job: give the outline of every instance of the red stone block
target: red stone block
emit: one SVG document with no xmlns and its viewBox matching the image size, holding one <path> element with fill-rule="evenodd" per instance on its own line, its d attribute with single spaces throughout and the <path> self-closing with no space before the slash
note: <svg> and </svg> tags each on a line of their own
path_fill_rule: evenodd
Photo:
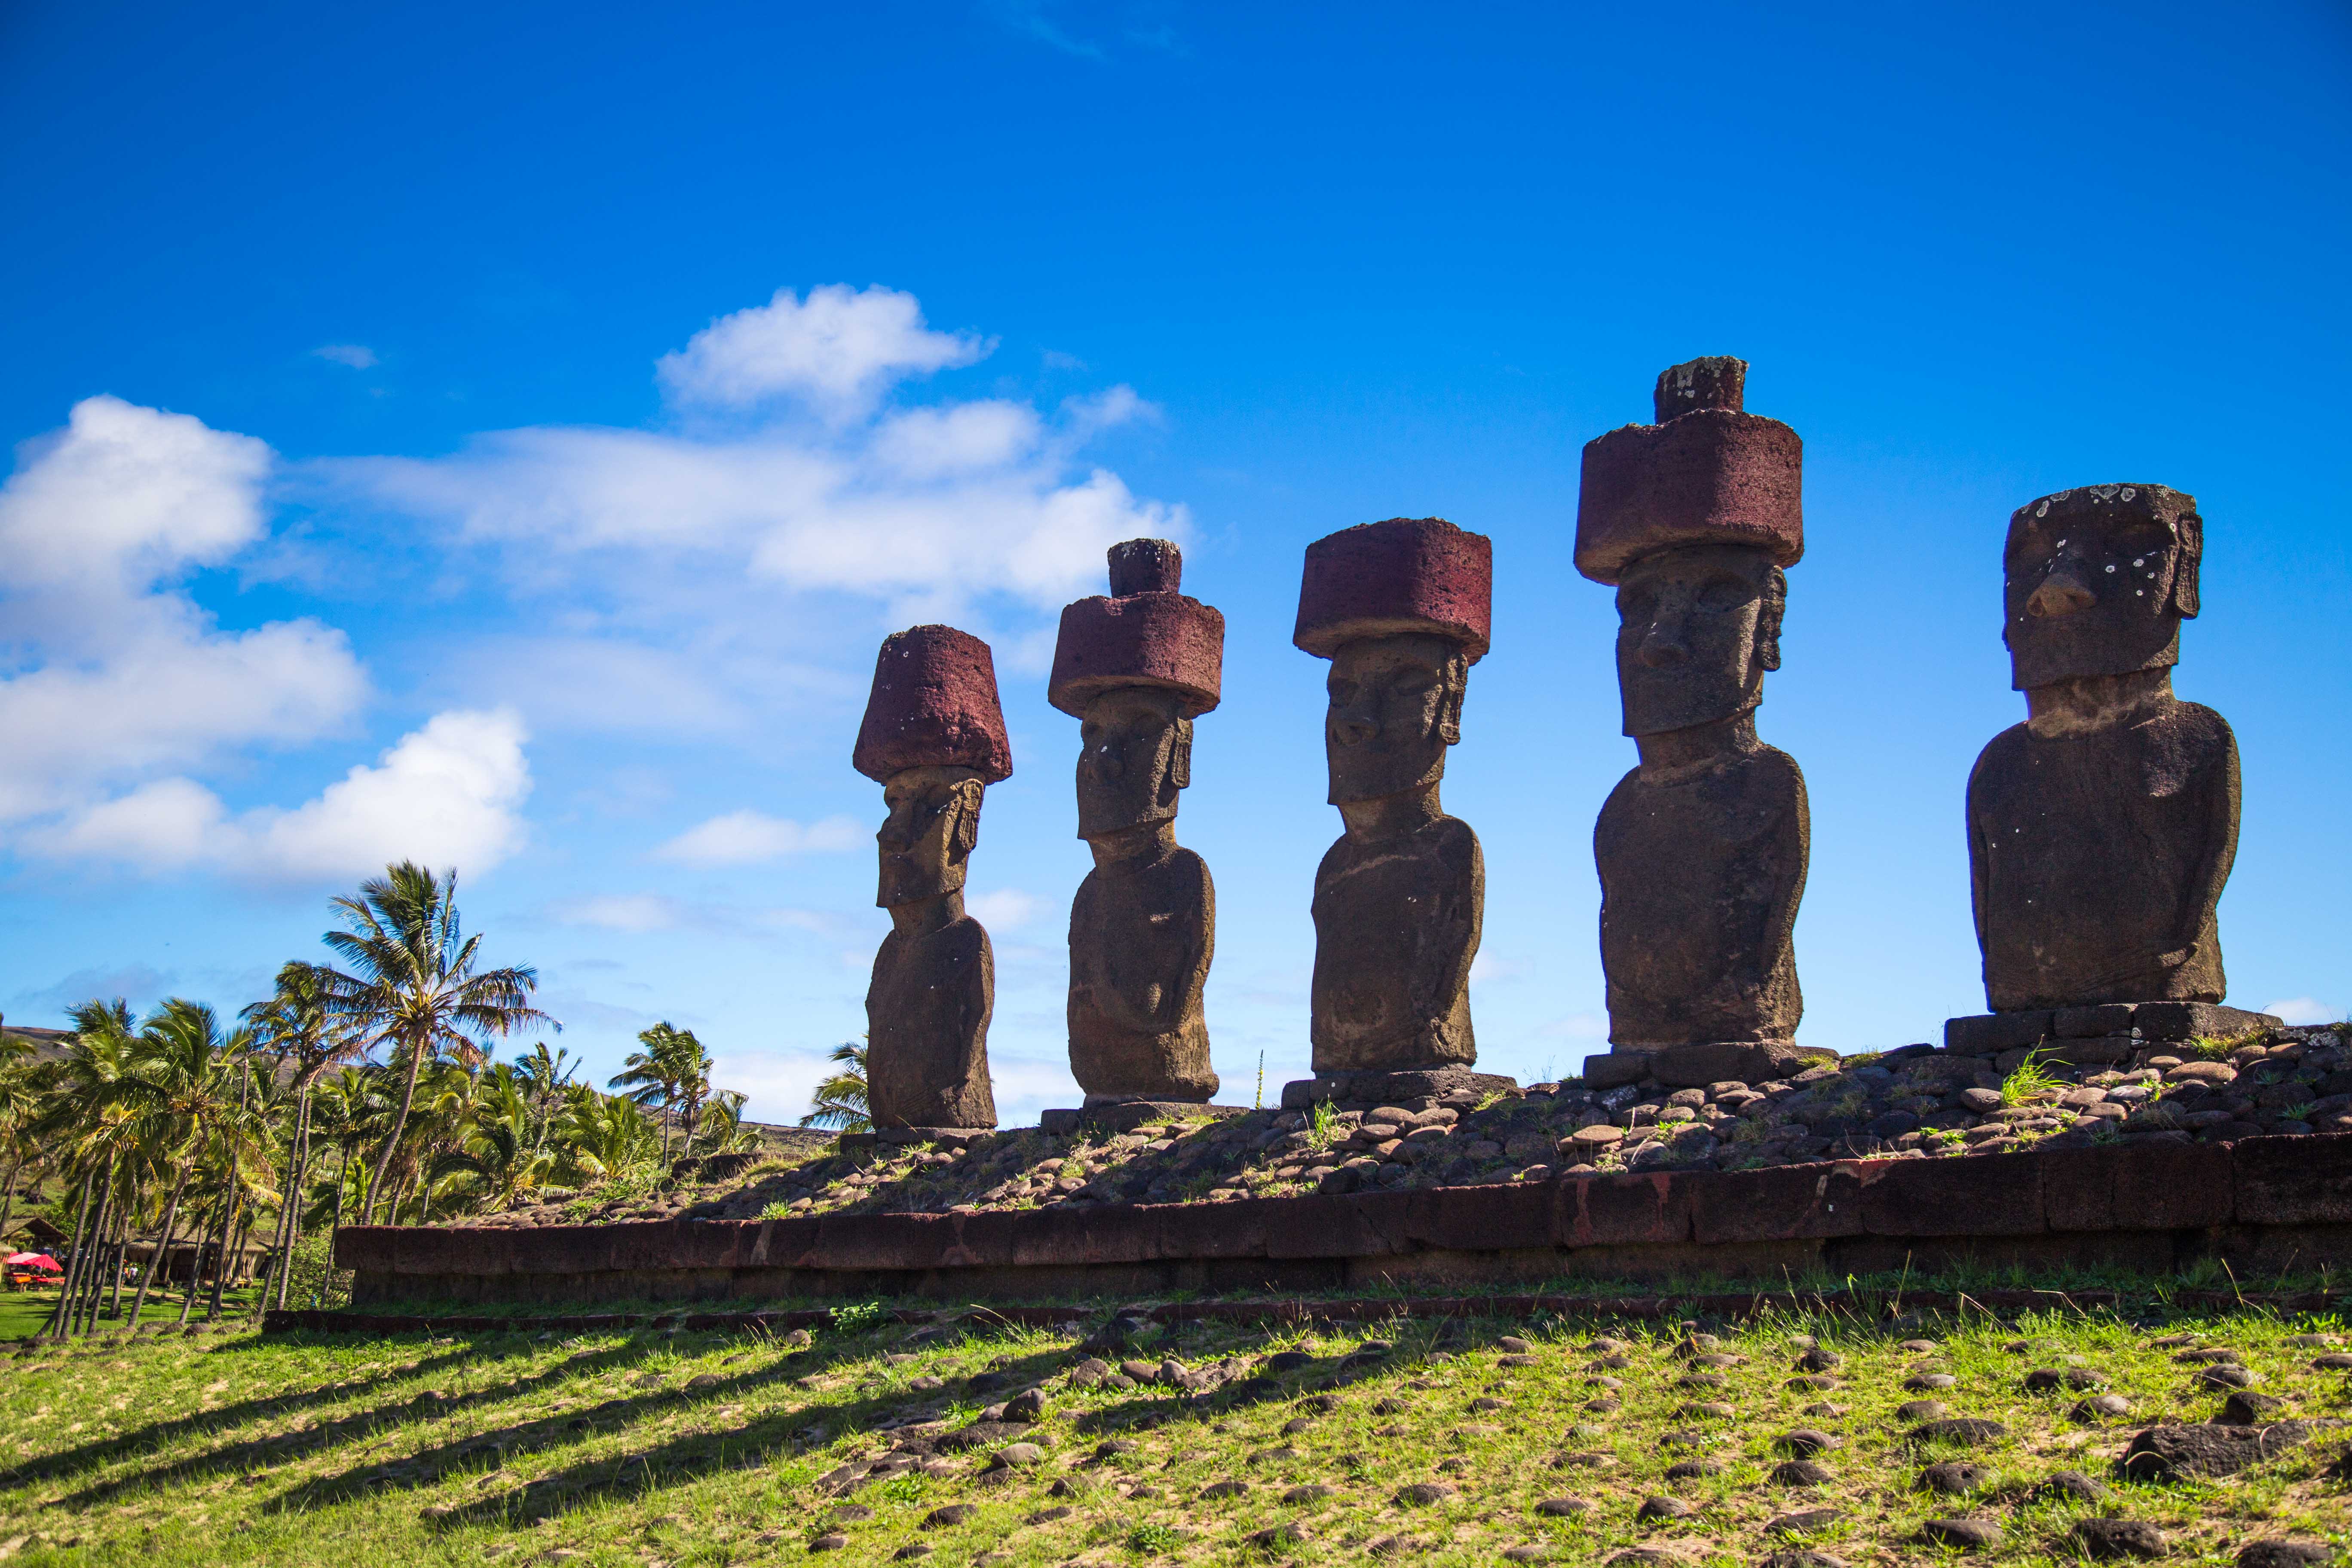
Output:
<svg viewBox="0 0 2352 1568">
<path fill-rule="evenodd" d="M 802 1217 L 753 1222 L 740 1248 L 735 1267 L 795 1268 L 813 1267 L 812 1259 L 820 1240 L 822 1221 L 816 1217 Z"/>
<path fill-rule="evenodd" d="M 345 1226 L 335 1232 L 332 1244 L 333 1260 L 336 1268 L 374 1273 L 388 1273 L 395 1268 L 394 1244 L 399 1233 L 398 1227 Z"/>
<path fill-rule="evenodd" d="M 989 645 L 954 627 L 926 624 L 889 636 L 881 646 L 868 702 L 854 748 L 853 766 L 879 783 L 909 767 L 950 764 L 971 768 L 991 784 L 1010 776 L 1012 763 Z"/>
<path fill-rule="evenodd" d="M 1492 1250 L 1549 1247 L 1553 1245 L 1552 1215 L 1557 1197 L 1551 1183 L 1516 1183 L 1428 1190 L 1384 1196 L 1408 1200 L 1398 1231 L 1399 1251 L 1410 1247 L 1448 1250 Z"/>
<path fill-rule="evenodd" d="M 2041 1153 L 1854 1162 L 1866 1233 L 1874 1235 L 1930 1237 L 1958 1236 L 1984 1237 L 2039 1234 L 2047 1229 L 2042 1196 Z"/>
<path fill-rule="evenodd" d="M 1314 542 L 1307 547 L 1293 643 L 1304 651 L 1328 658 L 1345 643 L 1370 637 L 1411 633 L 1445 637 L 1462 643 L 1475 662 L 1490 645 L 1492 547 L 1488 537 L 1463 531 L 1444 519 L 1391 519 L 1349 528 Z"/>
<path fill-rule="evenodd" d="M 1386 1243 L 1363 1215 L 1344 1196 L 1315 1194 L 1263 1200 L 1266 1258 L 1355 1258 L 1381 1255 L 1388 1250 Z"/>
<path fill-rule="evenodd" d="M 1692 1177 L 1690 1197 L 1694 1240 L 1702 1244 L 1750 1242 L 1857 1235 L 1864 1230 L 1859 1162 L 1838 1162 Z"/>
<path fill-rule="evenodd" d="M 1692 1176 L 1658 1173 L 1559 1180 L 1548 1184 L 1552 1194 L 1551 1239 L 1554 1246 L 1575 1247 L 1631 1244 L 1671 1244 L 1689 1241 L 1692 1232 Z"/>
<path fill-rule="evenodd" d="M 2151 1142 L 2102 1149 L 2053 1151 L 2042 1153 L 2044 1210 L 2049 1228 L 2056 1233 L 2200 1228 L 2230 1223 L 2233 1211 L 2233 1171 L 2230 1150 L 2221 1145 Z"/>
<path fill-rule="evenodd" d="M 2242 1225 L 2352 1225 L 2352 1133 L 2251 1138 L 2231 1145 L 2236 1221 Z"/>
<path fill-rule="evenodd" d="M 1742 545 L 1760 550 L 1780 567 L 1793 565 L 1802 554 L 1801 440 L 1789 426 L 1760 416 L 1709 407 L 1685 414 L 1661 426 L 1626 426 L 1598 437 L 1584 447 L 1575 554 L 1578 570 L 1592 581 L 1613 584 L 1634 560 L 1664 550 L 1700 544 Z"/>
</svg>

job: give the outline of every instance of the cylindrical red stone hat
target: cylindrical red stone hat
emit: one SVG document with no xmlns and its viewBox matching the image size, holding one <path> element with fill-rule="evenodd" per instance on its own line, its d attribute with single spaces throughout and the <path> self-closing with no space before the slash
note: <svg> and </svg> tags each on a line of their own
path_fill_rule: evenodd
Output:
<svg viewBox="0 0 2352 1568">
<path fill-rule="evenodd" d="M 1663 550 L 1697 544 L 1733 544 L 1759 549 L 1784 569 L 1802 557 L 1801 439 L 1784 423 L 1743 412 L 1745 361 L 1712 355 L 1662 373 L 1654 395 L 1658 425 L 1633 425 L 1609 432 L 1584 446 L 1575 551 L 1576 568 L 1592 581 L 1614 585 L 1633 561 Z"/>
<path fill-rule="evenodd" d="M 989 645 L 970 634 L 950 626 L 926 624 L 889 636 L 881 646 L 869 699 L 852 756 L 856 770 L 879 783 L 911 766 L 968 766 L 992 784 L 1010 776 L 1013 768 Z"/>
<path fill-rule="evenodd" d="M 1109 557 L 1111 596 L 1091 596 L 1067 605 L 1063 612 L 1048 689 L 1049 703 L 1072 716 L 1082 716 L 1088 701 L 1104 691 L 1125 687 L 1151 687 L 1177 693 L 1184 717 L 1196 717 L 1215 708 L 1220 699 L 1223 618 L 1219 611 L 1181 593 L 1181 552 L 1170 541 L 1135 540 L 1110 547 Z"/>
<path fill-rule="evenodd" d="M 1444 637 L 1463 643 L 1474 662 L 1490 647 L 1492 549 L 1488 537 L 1461 530 L 1444 519 L 1392 519 L 1350 528 L 1316 541 L 1307 548 L 1294 644 L 1305 651 L 1328 658 L 1348 641 L 1408 632 Z"/>
</svg>

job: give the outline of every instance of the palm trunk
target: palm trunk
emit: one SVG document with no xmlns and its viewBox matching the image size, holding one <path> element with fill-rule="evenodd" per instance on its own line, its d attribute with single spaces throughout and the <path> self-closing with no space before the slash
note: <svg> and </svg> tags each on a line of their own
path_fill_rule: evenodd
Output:
<svg viewBox="0 0 2352 1568">
<path fill-rule="evenodd" d="M 370 1173 L 369 1183 L 362 1205 L 361 1224 L 373 1223 L 376 1190 L 404 1132 L 410 1111 L 425 1051 L 425 1041 L 419 1040 L 413 1046 L 404 1084 L 404 1092 L 394 1125 L 373 1170 Z"/>
<path fill-rule="evenodd" d="M 90 1226 L 89 1259 L 79 1274 L 68 1313 L 67 1330 L 68 1336 L 88 1333 L 94 1325 L 94 1309 L 99 1291 L 105 1238 L 113 1215 L 111 1185 L 112 1163 L 110 1160 L 107 1174 L 100 1183 L 97 1212 Z"/>
<path fill-rule="evenodd" d="M 177 1322 L 181 1326 L 185 1327 L 202 1284 L 206 1226 L 201 1224 L 192 1226 L 192 1253 L 190 1277 Z"/>
<path fill-rule="evenodd" d="M 207 1321 L 219 1319 L 227 1269 L 229 1243 L 240 1205 L 241 1143 L 233 1140 L 226 1193 L 224 1202 L 211 1297 L 207 1308 Z M 239 1123 L 234 1138 L 243 1137 L 243 1121 L 247 1110 L 250 1087 L 251 1064 L 249 1056 L 241 1066 L 240 1095 L 238 1104 Z"/>
<path fill-rule="evenodd" d="M 293 1254 L 299 1240 L 301 1217 L 299 1198 L 307 1174 L 310 1154 L 311 1089 L 307 1083 L 300 1096 L 297 1117 L 296 1151 L 292 1177 L 286 1196 L 287 1216 L 275 1304 L 280 1310 L 287 1305 Z"/>
<path fill-rule="evenodd" d="M 160 1238 L 151 1257 L 150 1265 L 142 1274 L 140 1289 L 134 1300 L 129 1317 L 131 1327 L 135 1332 L 142 1310 L 158 1275 L 164 1267 L 180 1202 L 188 1176 L 184 1164 L 178 1173 L 168 1198 L 161 1229 Z"/>
<path fill-rule="evenodd" d="M 122 1274 L 134 1219 L 140 1206 L 139 1201 L 141 1194 L 134 1180 L 133 1188 L 118 1224 L 113 1264 L 110 1284 L 110 1299 L 107 1314 L 110 1321 L 121 1321 Z"/>
<path fill-rule="evenodd" d="M 26 1156 L 20 1148 L 11 1163 L 4 1189 L 0 1187 L 0 1238 L 4 1238 L 7 1233 L 9 1221 L 12 1215 L 16 1184 Z"/>
<path fill-rule="evenodd" d="M 84 1226 L 87 1219 L 93 1173 L 86 1170 L 79 1196 L 72 1246 L 68 1253 L 67 1278 L 61 1283 L 58 1301 L 48 1323 L 47 1331 L 51 1338 L 64 1338 L 68 1319 L 68 1308 L 83 1267 L 82 1247 Z"/>
</svg>

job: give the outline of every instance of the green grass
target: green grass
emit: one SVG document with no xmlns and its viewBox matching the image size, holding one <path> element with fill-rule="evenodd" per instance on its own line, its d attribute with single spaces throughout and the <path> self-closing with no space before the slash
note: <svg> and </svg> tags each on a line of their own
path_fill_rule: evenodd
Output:
<svg viewBox="0 0 2352 1568">
<path fill-rule="evenodd" d="M 1634 1543 L 1671 1545 L 1694 1564 L 1748 1565 L 1768 1552 L 1767 1520 L 1806 1508 L 1836 1509 L 1818 1544 L 1851 1563 L 1925 1561 L 1941 1554 L 1906 1543 L 1926 1518 L 1969 1510 L 2001 1521 L 2006 1542 L 1973 1563 L 2072 1564 L 2063 1532 L 2084 1510 L 2029 1500 L 2032 1483 L 2066 1468 L 2100 1477 L 2140 1425 L 2206 1418 L 2221 1402 L 2152 1339 L 2182 1331 L 2232 1347 L 2297 1415 L 2347 1416 L 2347 1374 L 2315 1371 L 2289 1333 L 2344 1329 L 2253 1310 L 2200 1316 L 2143 1300 L 2129 1311 L 1868 1324 L 1848 1316 L 1780 1314 L 1719 1331 L 1736 1364 L 1717 1389 L 1683 1389 L 1672 1324 L 1396 1321 L 1328 1331 L 1205 1323 L 1153 1331 L 1113 1355 L 1202 1366 L 1298 1348 L 1313 1359 L 1297 1371 L 1192 1400 L 1167 1387 L 1077 1388 L 1065 1375 L 1087 1352 L 1060 1331 L 885 1321 L 877 1303 L 851 1304 L 804 1348 L 765 1337 L 643 1331 L 556 1338 L 526 1331 L 379 1339 L 220 1333 L 57 1350 L 0 1365 L 0 1551 L 30 1564 L 475 1564 L 499 1561 L 674 1568 L 803 1562 L 823 1531 L 848 1537 L 823 1563 L 875 1563 L 924 1543 L 942 1564 L 1335 1562 L 1407 1551 L 1418 1564 L 1489 1564 L 1517 1545 L 1560 1563 L 1597 1563 Z M 2308 1447 L 2231 1480 L 2167 1488 L 2118 1482 L 2109 1510 L 2155 1521 L 2174 1539 L 2173 1561 L 2222 1563 L 2245 1540 L 2294 1534 L 2345 1539 L 2352 1499 L 2326 1470 L 2346 1442 L 2326 1434 Z M 898 1423 L 934 1416 L 957 1428 L 986 1402 L 1042 1383 L 1050 1409 L 1030 1434 L 1043 1458 L 983 1476 L 984 1448 L 828 1496 L 818 1478 L 889 1448 Z M 1966 1510 L 1912 1489 L 1923 1460 L 1900 1441 L 1901 1380 L 1930 1361 L 1959 1381 L 1940 1397 L 1957 1413 L 2005 1422 L 2008 1436 L 1969 1456 L 1994 1470 L 1995 1491 Z M 2080 1356 L 2136 1407 L 2132 1420 L 2081 1426 L 2064 1415 L 2079 1394 L 2026 1393 L 2023 1373 Z M 1802 1425 L 1837 1435 L 1829 1488 L 1794 1492 L 1768 1484 L 1778 1436 Z M 1597 1331 L 1628 1342 L 1617 1410 L 1594 1412 L 1586 1345 Z M 1790 1387 L 1801 1334 L 1843 1355 L 1832 1390 Z M 1692 1503 L 1689 1518 L 1637 1527 L 1633 1510 L 1654 1494 Z M 1717 1474 L 1669 1483 L 1665 1468 L 1696 1452 L 1720 1463 Z M 1396 1500 L 1404 1487 L 1435 1480 L 1458 1489 L 1422 1507 Z M 1589 1506 L 1569 1519 L 1536 1515 L 1536 1502 L 1569 1495 Z M 1378 1361 L 1343 1367 L 1343 1355 L 1374 1337 L 1394 1347 Z M 1504 1333 L 1525 1335 L 1535 1365 L 1505 1366 Z M 1300 1539 L 1253 1547 L 1247 1537 L 1288 1524 Z M 972 1505 L 961 1523 L 924 1526 L 946 1504 Z M 1929 1359 L 1897 1348 L 1916 1332 L 1941 1342 Z M 1287 1489 L 1311 1484 L 1330 1494 L 1286 1503 Z M 1204 1499 L 1204 1489 L 1234 1479 L 1246 1490 Z M 1002 1385 L 973 1391 L 965 1380 L 992 1371 Z M 1721 1401 L 1729 1418 L 1681 1408 Z"/>
<path fill-rule="evenodd" d="M 25 1339 L 46 1331 L 58 1295 L 53 1288 L 0 1293 L 0 1342 Z M 180 1316 L 183 1296 L 176 1290 L 161 1298 L 152 1295 L 139 1319 L 142 1324 L 175 1323 Z M 241 1319 L 250 1313 L 257 1286 L 225 1292 L 223 1316 Z M 203 1321 L 209 1300 L 209 1289 L 201 1293 L 191 1315 L 191 1321 Z M 127 1314 L 136 1290 L 127 1285 L 122 1294 L 122 1309 Z M 125 1325 L 108 1320 L 100 1327 L 109 1331 Z"/>
</svg>

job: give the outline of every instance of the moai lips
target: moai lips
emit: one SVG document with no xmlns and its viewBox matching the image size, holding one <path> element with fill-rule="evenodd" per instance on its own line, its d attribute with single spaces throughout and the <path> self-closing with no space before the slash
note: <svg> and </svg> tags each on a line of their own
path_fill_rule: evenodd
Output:
<svg viewBox="0 0 2352 1568">
<path fill-rule="evenodd" d="M 1111 596 L 1079 599 L 1063 611 L 1048 695 L 1052 704 L 1083 721 L 1076 782 L 1080 837 L 1088 841 L 1096 864 L 1072 901 L 1067 1015 L 1072 1070 L 1092 1104 L 1124 1101 L 1205 1102 L 1217 1089 L 1201 999 L 1213 953 L 1214 890 L 1205 861 L 1174 841 L 1180 792 L 1190 784 L 1193 718 L 1217 706 L 1224 623 L 1219 611 L 1181 594 L 1181 554 L 1171 542 L 1139 539 L 1111 547 Z"/>
<path fill-rule="evenodd" d="M 1602 884 L 1601 945 L 1613 1046 L 1619 1051 L 1690 1055 L 1694 1071 L 1741 1067 L 1717 1076 L 1769 1077 L 1786 1068 L 1802 1006 L 1790 941 L 1810 855 L 1809 814 L 1802 775 L 1792 759 L 1757 739 L 1754 718 L 1766 672 L 1778 668 L 1786 567 L 1802 556 L 1801 442 L 1788 426 L 1743 412 L 1745 362 L 1717 356 L 1670 368 L 1654 392 L 1659 425 L 1624 426 L 1586 445 L 1575 560 L 1584 576 L 1616 586 L 1621 626 L 1616 650 L 1625 733 L 1637 741 L 1641 762 L 1613 790 L 1595 826 L 1595 855 Z"/>
<path fill-rule="evenodd" d="M 2004 554 L 2004 639 L 2011 655 L 2013 685 L 2027 694 L 2028 719 L 1990 742 L 1973 768 L 1967 794 L 1972 888 L 1988 1000 L 1995 1014 L 2112 1003 L 2221 1002 L 2226 991 L 2214 911 L 2234 857 L 2241 800 L 2235 738 L 2218 712 L 2178 699 L 2170 687 L 2182 620 L 2197 615 L 2204 528 L 2194 498 L 2159 485 L 2115 483 L 2064 491 L 2030 502 L 2011 515 Z"/>
<path fill-rule="evenodd" d="M 982 1128 L 997 1123 L 985 1049 L 993 988 L 992 955 L 985 931 L 963 909 L 966 862 L 976 844 L 984 786 L 1010 775 L 1012 765 L 988 645 L 953 627 L 922 625 L 885 639 L 853 759 L 857 770 L 883 784 L 889 815 L 877 837 L 879 858 L 878 905 L 888 910 L 894 925 L 877 955 L 867 995 L 869 1106 L 875 1128 Z"/>
<path fill-rule="evenodd" d="M 1466 988 L 1483 916 L 1484 865 L 1475 834 L 1443 811 L 1439 795 L 1447 748 L 1458 742 L 1469 667 L 1489 646 L 1491 542 L 1438 519 L 1398 519 L 1347 530 L 1308 546 L 1294 643 L 1330 661 L 1326 734 L 1330 801 L 1341 810 L 1347 831 L 1325 856 L 1317 874 L 1313 910 L 1318 940 L 1312 994 L 1312 1058 L 1319 1079 L 1337 1073 L 1418 1071 L 1466 1065 L 1476 1058 Z"/>
</svg>

